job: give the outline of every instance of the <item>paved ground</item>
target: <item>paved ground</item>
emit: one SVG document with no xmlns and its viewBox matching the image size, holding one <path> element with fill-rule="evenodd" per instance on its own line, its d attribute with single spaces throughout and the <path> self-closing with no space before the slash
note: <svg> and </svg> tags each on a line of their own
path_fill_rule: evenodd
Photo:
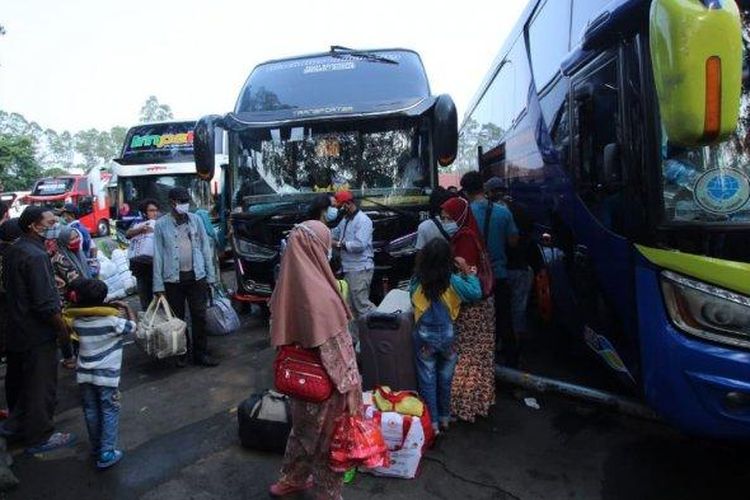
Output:
<svg viewBox="0 0 750 500">
<path fill-rule="evenodd" d="M 538 397 L 542 410 L 532 410 L 509 396 L 510 388 L 499 388 L 500 398 L 491 416 L 472 425 L 460 423 L 440 439 L 424 461 L 418 478 L 411 481 L 373 478 L 361 475 L 344 492 L 345 498 L 422 499 L 627 499 L 750 498 L 750 450 L 690 440 L 658 424 L 621 416 L 550 395 Z M 122 385 L 121 443 L 126 452 L 125 460 L 115 469 L 99 474 L 88 462 L 88 445 L 72 371 L 61 372 L 57 427 L 76 432 L 81 439 L 75 448 L 32 458 L 16 453 L 15 471 L 22 485 L 8 497 L 12 499 L 124 499 L 141 498 L 159 500 L 265 498 L 268 485 L 275 479 L 281 456 L 244 451 L 237 442 L 236 405 L 252 392 L 269 386 L 272 355 L 264 324 L 257 318 L 244 315 L 242 332 L 227 338 L 212 338 L 211 345 L 223 362 L 219 368 L 179 368 L 147 359 L 133 344 L 126 347 Z"/>
</svg>

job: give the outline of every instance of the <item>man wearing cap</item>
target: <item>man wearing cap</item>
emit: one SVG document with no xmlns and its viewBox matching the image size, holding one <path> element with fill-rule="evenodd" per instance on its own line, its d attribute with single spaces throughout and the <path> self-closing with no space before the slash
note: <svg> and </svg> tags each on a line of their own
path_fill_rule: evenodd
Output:
<svg viewBox="0 0 750 500">
<path fill-rule="evenodd" d="M 185 366 L 188 356 L 192 353 L 192 360 L 196 365 L 209 366 L 217 366 L 218 362 L 208 353 L 206 327 L 206 310 L 208 298 L 209 285 L 216 282 L 215 270 L 213 265 L 211 245 L 201 219 L 196 215 L 189 212 L 190 196 L 186 188 L 176 187 L 169 191 L 169 198 L 172 210 L 157 220 L 154 230 L 153 294 L 165 295 L 172 310 L 181 319 L 185 319 L 185 302 L 190 309 L 192 337 L 188 334 L 188 354 L 176 360 L 179 367 Z"/>
<path fill-rule="evenodd" d="M 73 203 L 66 203 L 60 211 L 61 222 L 76 229 L 81 233 L 82 239 L 82 248 L 86 257 L 96 257 L 96 247 L 92 247 L 92 238 L 90 232 L 80 222 L 77 218 L 78 216 L 78 209 Z"/>
<path fill-rule="evenodd" d="M 0 435 L 12 440 L 17 439 L 25 441 L 30 453 L 39 453 L 70 445 L 76 440 L 73 434 L 54 432 L 53 418 L 56 402 L 57 376 L 57 343 L 66 344 L 70 341 L 67 330 L 62 318 L 60 298 L 56 286 L 52 266 L 43 242 L 56 223 L 56 218 L 50 209 L 36 206 L 28 206 L 17 221 L 22 235 L 5 253 L 3 278 L 8 316 L 6 396 L 11 414 L 0 429 Z"/>
<path fill-rule="evenodd" d="M 360 317 L 372 311 L 375 307 L 369 298 L 371 284 L 374 272 L 373 225 L 372 220 L 358 208 L 353 195 L 350 191 L 339 191 L 334 197 L 339 210 L 344 212 L 344 216 L 332 232 L 333 246 L 340 250 L 341 261 L 345 279 L 349 287 L 350 292 L 349 296 L 352 309 L 356 317 Z"/>
<path fill-rule="evenodd" d="M 507 260 L 507 248 L 518 244 L 518 230 L 511 214 L 507 207 L 488 200 L 484 193 L 486 189 L 493 190 L 499 188 L 498 183 L 502 185 L 504 181 L 496 177 L 484 186 L 480 173 L 475 171 L 466 174 L 460 179 L 461 186 L 469 200 L 472 211 L 489 252 L 495 277 L 494 295 L 496 318 L 496 338 L 500 341 L 506 364 L 516 368 L 518 360 L 517 343 L 513 333 L 511 317 L 511 294 L 508 281 Z"/>
</svg>

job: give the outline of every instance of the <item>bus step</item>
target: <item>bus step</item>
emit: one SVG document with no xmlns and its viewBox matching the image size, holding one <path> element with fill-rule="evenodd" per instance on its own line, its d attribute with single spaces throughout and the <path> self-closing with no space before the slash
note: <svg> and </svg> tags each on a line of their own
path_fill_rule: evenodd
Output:
<svg viewBox="0 0 750 500">
<path fill-rule="evenodd" d="M 497 364 L 495 368 L 495 375 L 497 380 L 529 390 L 540 392 L 553 392 L 580 399 L 610 408 L 627 415 L 655 421 L 661 420 L 654 411 L 637 400 L 604 391 L 532 374 L 510 368 Z"/>
</svg>

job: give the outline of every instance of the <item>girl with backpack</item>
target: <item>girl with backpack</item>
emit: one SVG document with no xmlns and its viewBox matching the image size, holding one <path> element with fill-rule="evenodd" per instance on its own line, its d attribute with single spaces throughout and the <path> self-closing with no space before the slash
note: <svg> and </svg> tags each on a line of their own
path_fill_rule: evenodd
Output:
<svg viewBox="0 0 750 500">
<path fill-rule="evenodd" d="M 442 206 L 442 217 L 445 222 L 455 222 L 459 228 L 450 241 L 454 256 L 463 259 L 469 267 L 475 269 L 481 285 L 482 299 L 474 303 L 463 305 L 455 322 L 456 338 L 456 349 L 459 357 L 455 370 L 452 387 L 451 408 L 453 415 L 462 420 L 473 422 L 477 416 L 486 416 L 495 401 L 494 357 L 495 349 L 495 312 L 493 296 L 494 277 L 490 260 L 468 201 L 457 197 L 444 202 Z"/>
<path fill-rule="evenodd" d="M 454 322 L 458 317 L 462 304 L 482 298 L 481 286 L 475 270 L 469 267 L 463 259 L 454 259 L 449 243 L 441 238 L 430 240 L 417 256 L 415 274 L 410 286 L 411 298 L 414 307 L 415 325 L 414 335 L 415 357 L 419 392 L 429 409 L 435 434 L 448 429 L 451 413 L 450 405 L 452 380 L 458 356 L 455 345 Z"/>
</svg>

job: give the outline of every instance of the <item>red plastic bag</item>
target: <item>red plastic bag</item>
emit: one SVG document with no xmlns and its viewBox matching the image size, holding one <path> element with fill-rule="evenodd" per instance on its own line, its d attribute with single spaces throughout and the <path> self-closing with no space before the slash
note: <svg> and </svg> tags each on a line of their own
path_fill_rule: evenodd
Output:
<svg viewBox="0 0 750 500">
<path fill-rule="evenodd" d="M 390 463 L 388 451 L 380 429 L 372 421 L 364 420 L 360 415 L 354 416 L 346 414 L 338 418 L 335 426 L 329 454 L 329 465 L 332 470 L 339 472 L 344 472 L 353 467 L 364 466 L 369 468 L 378 467 L 387 467 Z"/>
</svg>

